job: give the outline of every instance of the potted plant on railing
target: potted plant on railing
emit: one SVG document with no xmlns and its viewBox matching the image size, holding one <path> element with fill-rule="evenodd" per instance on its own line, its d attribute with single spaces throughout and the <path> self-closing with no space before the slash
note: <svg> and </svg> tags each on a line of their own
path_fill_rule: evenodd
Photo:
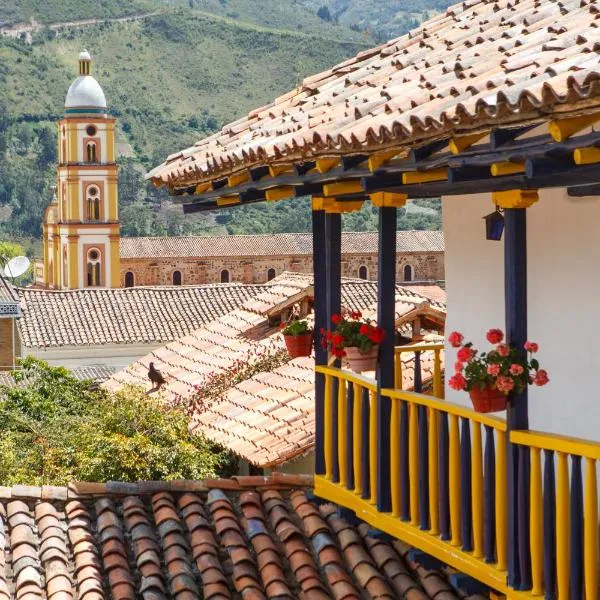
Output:
<svg viewBox="0 0 600 600">
<path fill-rule="evenodd" d="M 331 330 L 321 330 L 323 348 L 329 348 L 336 358 L 345 358 L 350 369 L 356 372 L 370 371 L 376 368 L 379 345 L 384 337 L 384 331 L 368 319 L 364 319 L 359 311 L 347 312 L 340 314 L 333 315 L 332 322 L 335 327 Z"/>
<path fill-rule="evenodd" d="M 282 332 L 288 353 L 291 358 L 304 357 L 310 356 L 312 348 L 313 331 L 306 320 L 302 319 L 296 319 L 282 325 Z"/>
<path fill-rule="evenodd" d="M 532 356 L 538 351 L 538 343 L 526 342 L 522 351 L 503 343 L 504 333 L 499 329 L 490 329 L 485 337 L 495 347 L 488 352 L 479 353 L 470 342 L 464 343 L 464 336 L 458 332 L 451 333 L 448 339 L 451 345 L 458 349 L 454 375 L 449 379 L 448 384 L 453 390 L 467 390 L 476 411 L 484 413 L 506 410 L 507 396 L 511 393 L 522 393 L 527 385 L 544 386 L 549 381 L 547 372 L 539 367 L 539 361 Z"/>
</svg>

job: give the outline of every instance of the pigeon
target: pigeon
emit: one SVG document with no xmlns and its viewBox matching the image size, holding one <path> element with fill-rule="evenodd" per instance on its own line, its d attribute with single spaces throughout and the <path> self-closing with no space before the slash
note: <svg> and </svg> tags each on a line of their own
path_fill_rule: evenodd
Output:
<svg viewBox="0 0 600 600">
<path fill-rule="evenodd" d="M 166 381 L 161 372 L 154 367 L 154 363 L 150 362 L 148 373 L 149 380 L 154 384 L 156 390 L 158 391 L 161 387 Z"/>
</svg>

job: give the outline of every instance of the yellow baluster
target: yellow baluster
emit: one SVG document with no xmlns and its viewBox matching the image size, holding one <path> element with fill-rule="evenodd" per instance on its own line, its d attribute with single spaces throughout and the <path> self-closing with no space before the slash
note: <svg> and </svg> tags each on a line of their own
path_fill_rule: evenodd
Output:
<svg viewBox="0 0 600 600">
<path fill-rule="evenodd" d="M 361 460 L 362 442 L 362 430 L 361 426 L 362 420 L 362 387 L 355 383 L 354 388 L 353 424 L 353 454 L 355 493 L 362 495 L 362 464 Z"/>
<path fill-rule="evenodd" d="M 437 398 L 443 398 L 443 387 L 441 369 L 441 364 L 440 349 L 434 349 L 434 360 L 433 383 L 433 395 Z"/>
<path fill-rule="evenodd" d="M 346 381 L 340 377 L 338 387 L 338 421 L 337 425 L 338 429 L 338 457 L 340 486 L 346 486 L 347 480 L 347 430 L 346 426 L 347 422 L 347 409 L 346 386 Z"/>
<path fill-rule="evenodd" d="M 395 389 L 402 390 L 402 368 L 401 351 L 396 352 L 394 357 L 395 365 L 394 375 L 395 379 Z"/>
<path fill-rule="evenodd" d="M 333 460 L 333 447 L 332 424 L 332 406 L 333 384 L 333 379 L 331 375 L 325 375 L 325 382 L 324 415 L 324 435 L 325 457 L 325 465 L 326 469 L 325 476 L 327 480 L 332 480 Z"/>
<path fill-rule="evenodd" d="M 460 520 L 461 516 L 460 495 L 461 490 L 460 483 L 460 444 L 458 416 L 450 413 L 449 440 L 449 495 L 451 530 L 451 544 L 457 546 L 461 546 L 461 525 Z"/>
<path fill-rule="evenodd" d="M 418 409 L 417 405 L 413 403 L 409 403 L 409 457 L 410 509 L 411 523 L 416 526 L 420 525 L 419 500 L 419 468 Z"/>
<path fill-rule="evenodd" d="M 495 476 L 495 502 L 496 524 L 497 562 L 497 568 L 502 571 L 507 569 L 507 502 L 506 479 L 506 436 L 505 432 L 497 431 L 496 455 Z"/>
<path fill-rule="evenodd" d="M 569 573 L 570 549 L 570 539 L 569 522 L 570 502 L 568 476 L 568 468 L 567 455 L 562 452 L 558 452 L 558 469 L 556 503 L 556 523 L 557 577 L 558 600 L 569 600 L 569 586 L 570 582 Z"/>
<path fill-rule="evenodd" d="M 439 535 L 439 499 L 438 480 L 439 476 L 438 457 L 438 413 L 435 409 L 431 408 L 429 410 L 428 450 L 429 462 L 429 501 L 430 523 L 430 533 L 433 535 Z"/>
<path fill-rule="evenodd" d="M 585 504 L 584 521 L 584 566 L 585 596 L 588 600 L 596 598 L 598 593 L 598 499 L 596 465 L 596 460 L 588 458 L 586 464 Z"/>
<path fill-rule="evenodd" d="M 540 449 L 532 447 L 531 452 L 530 487 L 530 540 L 531 562 L 532 584 L 532 594 L 540 596 L 543 592 L 543 508 L 542 485 L 541 456 Z"/>
<path fill-rule="evenodd" d="M 479 423 L 474 422 L 472 430 L 472 447 L 471 460 L 472 482 L 472 507 L 473 529 L 473 553 L 474 557 L 479 558 L 483 557 L 483 522 L 484 518 L 483 513 L 483 461 L 481 429 Z"/>
<path fill-rule="evenodd" d="M 377 503 L 377 420 L 378 416 L 377 405 L 377 397 L 376 392 L 370 391 L 370 435 L 369 444 L 370 450 L 369 454 L 370 462 L 370 503 L 374 505 Z"/>
<path fill-rule="evenodd" d="M 400 400 L 392 397 L 391 402 L 390 433 L 390 450 L 391 454 L 390 459 L 391 481 L 392 516 L 400 517 L 400 423 Z"/>
</svg>

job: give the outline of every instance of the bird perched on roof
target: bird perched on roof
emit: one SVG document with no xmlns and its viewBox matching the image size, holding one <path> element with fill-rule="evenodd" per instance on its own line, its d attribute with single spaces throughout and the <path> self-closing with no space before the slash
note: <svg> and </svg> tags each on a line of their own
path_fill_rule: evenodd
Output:
<svg viewBox="0 0 600 600">
<path fill-rule="evenodd" d="M 155 390 L 158 391 L 162 385 L 166 384 L 166 380 L 160 371 L 156 369 L 153 362 L 150 362 L 149 366 L 148 375 L 149 379 L 154 385 Z"/>
</svg>

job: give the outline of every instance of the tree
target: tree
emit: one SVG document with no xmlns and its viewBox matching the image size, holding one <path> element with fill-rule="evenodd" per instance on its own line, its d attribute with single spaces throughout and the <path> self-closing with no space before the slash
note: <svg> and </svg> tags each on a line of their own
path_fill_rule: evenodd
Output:
<svg viewBox="0 0 600 600">
<path fill-rule="evenodd" d="M 329 8 L 325 5 L 324 5 L 319 8 L 317 12 L 317 16 L 323 20 L 330 22 L 332 19 L 331 14 Z"/>
<path fill-rule="evenodd" d="M 75 380 L 63 367 L 52 367 L 42 361 L 27 357 L 22 363 L 22 370 L 14 372 L 17 386 L 0 386 L 0 480 L 8 485 L 20 483 L 33 485 L 48 484 L 62 485 L 75 480 L 99 481 L 116 480 L 133 481 L 140 480 L 199 479 L 217 475 L 231 475 L 237 464 L 230 453 L 198 436 L 190 434 L 188 418 L 181 409 L 167 406 L 145 395 L 143 391 L 131 389 L 115 395 L 96 388 L 89 382 Z"/>
</svg>

